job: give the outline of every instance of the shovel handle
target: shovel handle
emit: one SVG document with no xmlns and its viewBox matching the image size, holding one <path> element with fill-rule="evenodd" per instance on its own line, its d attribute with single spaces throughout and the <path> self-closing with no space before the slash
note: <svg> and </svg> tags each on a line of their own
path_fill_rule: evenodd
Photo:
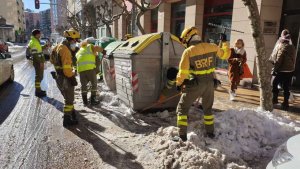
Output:
<svg viewBox="0 0 300 169">
<path fill-rule="evenodd" d="M 179 93 L 177 94 L 176 94 L 172 96 L 169 97 L 161 102 L 157 102 L 143 109 L 140 113 L 141 113 L 151 108 L 161 104 L 169 101 L 172 100 L 172 99 L 177 97 L 181 95 L 183 93 Z"/>
</svg>

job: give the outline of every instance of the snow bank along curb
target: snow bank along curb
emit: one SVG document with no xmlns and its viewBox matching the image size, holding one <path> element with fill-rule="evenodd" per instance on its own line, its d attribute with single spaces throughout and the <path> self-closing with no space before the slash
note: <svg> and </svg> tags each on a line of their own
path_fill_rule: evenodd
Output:
<svg viewBox="0 0 300 169">
<path fill-rule="evenodd" d="M 264 168 L 267 162 L 271 160 L 274 153 L 279 145 L 283 143 L 290 137 L 300 132 L 300 123 L 291 120 L 287 118 L 278 116 L 272 113 L 249 109 L 235 110 L 230 110 L 215 114 L 215 128 L 216 139 L 211 139 L 204 137 L 203 114 L 201 110 L 192 107 L 189 113 L 188 142 L 174 142 L 169 140 L 178 133 L 177 128 L 171 125 L 176 123 L 176 116 L 174 112 L 165 111 L 147 115 L 146 118 L 155 118 L 157 122 L 167 123 L 170 127 L 161 127 L 157 132 L 148 136 L 148 141 L 147 145 L 153 149 L 157 156 L 156 158 L 161 168 L 187 168 L 216 169 L 247 169 L 251 167 L 260 168 Z M 105 86 L 101 86 L 100 93 L 101 105 L 110 110 L 129 119 L 133 116 L 132 111 L 124 104 L 120 102 L 115 94 L 105 90 Z"/>
<path fill-rule="evenodd" d="M 261 165 L 269 161 L 272 157 L 278 146 L 285 142 L 290 137 L 296 134 L 300 131 L 300 124 L 285 118 L 279 117 L 269 112 L 264 112 L 256 110 L 229 110 L 215 115 L 216 135 L 216 139 L 209 139 L 204 136 L 204 130 L 201 118 L 201 113 L 192 108 L 189 114 L 190 123 L 188 129 L 189 134 L 188 135 L 189 142 L 185 143 L 174 143 L 169 139 L 178 133 L 175 127 L 162 128 L 156 133 L 163 138 L 158 139 L 157 148 L 165 168 L 186 168 L 193 167 L 206 169 L 215 168 L 213 169 L 234 168 L 247 168 L 245 165 L 249 164 L 262 167 Z M 161 114 L 165 117 L 165 111 Z"/>
</svg>

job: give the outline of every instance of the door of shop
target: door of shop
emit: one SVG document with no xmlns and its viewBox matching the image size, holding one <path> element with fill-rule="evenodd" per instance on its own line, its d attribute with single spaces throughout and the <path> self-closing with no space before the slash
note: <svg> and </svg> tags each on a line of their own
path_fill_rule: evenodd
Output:
<svg viewBox="0 0 300 169">
<path fill-rule="evenodd" d="M 288 29 L 290 32 L 292 39 L 292 43 L 295 45 L 297 54 L 296 64 L 295 77 L 293 80 L 292 85 L 295 87 L 300 88 L 300 19 L 299 21 L 300 15 L 300 1 L 298 0 L 286 0 L 283 5 L 283 9 L 281 25 L 281 30 L 286 29 Z"/>
</svg>

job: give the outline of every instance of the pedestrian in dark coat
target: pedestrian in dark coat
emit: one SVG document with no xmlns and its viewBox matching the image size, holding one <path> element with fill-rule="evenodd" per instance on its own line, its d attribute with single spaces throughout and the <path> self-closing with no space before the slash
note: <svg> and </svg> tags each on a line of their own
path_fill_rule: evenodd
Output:
<svg viewBox="0 0 300 169">
<path fill-rule="evenodd" d="M 272 75 L 275 76 L 272 84 L 273 86 L 272 93 L 273 91 L 273 104 L 277 104 L 278 102 L 278 94 L 279 92 L 278 85 L 281 84 L 284 91 L 284 101 L 281 106 L 283 110 L 287 110 L 289 106 L 288 99 L 289 101 L 291 81 L 294 73 L 296 60 L 296 50 L 291 41 L 291 36 L 288 30 L 286 29 L 282 31 L 281 36 L 278 41 L 273 52 L 270 60 L 274 65 L 273 72 L 272 70 Z"/>
<path fill-rule="evenodd" d="M 237 39 L 239 40 L 236 40 L 234 48 L 231 48 L 231 54 L 229 58 L 228 57 L 229 68 L 228 73 L 229 79 L 231 83 L 230 89 L 231 100 L 233 100 L 233 97 L 236 96 L 236 91 L 241 79 L 241 75 L 242 76 L 244 72 L 243 70 L 243 66 L 246 62 L 247 61 L 246 52 L 244 48 L 244 43 L 242 39 Z"/>
</svg>

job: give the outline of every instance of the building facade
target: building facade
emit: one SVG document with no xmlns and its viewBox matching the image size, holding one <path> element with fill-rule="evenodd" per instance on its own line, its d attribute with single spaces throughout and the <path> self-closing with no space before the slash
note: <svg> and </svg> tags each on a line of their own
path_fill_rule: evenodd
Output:
<svg viewBox="0 0 300 169">
<path fill-rule="evenodd" d="M 0 16 L 0 39 L 5 41 L 9 41 L 14 36 L 14 32 L 13 30 L 14 26 L 12 25 L 10 25 L 6 23 L 6 19 Z"/>
<path fill-rule="evenodd" d="M 51 34 L 51 18 L 50 9 L 46 9 L 48 10 L 42 11 L 38 14 L 40 14 L 40 28 L 42 32 L 42 36 L 45 38 L 49 38 Z"/>
<path fill-rule="evenodd" d="M 26 9 L 25 14 L 26 32 L 25 30 L 26 34 L 26 39 L 29 40 L 31 35 L 32 30 L 35 29 L 39 29 L 41 28 L 41 24 L 40 19 L 41 21 L 40 13 L 36 13 L 33 11 Z"/>
<path fill-rule="evenodd" d="M 243 39 L 245 43 L 245 47 L 248 59 L 247 63 L 254 75 L 254 79 L 247 79 L 246 82 L 257 83 L 256 53 L 254 43 L 252 37 L 250 21 L 248 18 L 248 11 L 240 0 L 165 0 L 159 7 L 157 10 L 147 11 L 141 20 L 141 21 L 146 33 L 157 32 L 170 32 L 175 35 L 179 36 L 183 29 L 190 26 L 196 26 L 202 33 L 202 38 L 204 42 L 218 43 L 219 33 L 224 32 L 230 41 L 232 47 L 237 39 Z M 291 32 L 293 44 L 297 47 L 297 54 L 299 57 L 300 39 L 299 33 L 300 31 L 300 0 L 257 0 L 258 6 L 261 16 L 262 29 L 266 45 L 267 55 L 270 55 L 281 31 L 285 28 L 289 29 Z M 228 65 L 227 61 L 217 60 L 217 66 L 218 68 L 217 73 L 226 80 L 227 78 L 227 71 Z M 113 27 L 117 27 L 118 29 L 113 28 L 115 37 L 120 38 L 124 35 L 122 27 L 124 25 L 121 20 L 113 24 Z M 294 85 L 300 86 L 300 60 L 297 56 L 296 73 L 296 77 L 293 82 Z M 225 30 L 219 27 L 211 26 L 211 24 L 222 25 L 240 31 L 240 32 Z"/>
<path fill-rule="evenodd" d="M 50 6 L 51 13 L 50 11 L 51 19 L 51 32 L 55 33 L 58 29 L 59 30 L 63 29 L 68 26 L 67 20 L 68 12 L 68 1 L 70 0 L 50 0 L 51 8 Z M 73 0 L 76 1 L 78 0 Z"/>
<path fill-rule="evenodd" d="M 5 3 L 1 3 L 0 8 L 0 16 L 4 17 L 6 20 L 7 24 L 12 25 L 14 26 L 13 30 L 15 33 L 16 34 L 12 37 L 11 41 L 23 41 L 25 34 L 25 23 L 24 8 L 24 4 L 22 0 L 6 0 Z"/>
<path fill-rule="evenodd" d="M 247 79 L 243 82 L 258 83 L 257 77 L 256 58 L 257 55 L 252 37 L 250 21 L 248 18 L 248 11 L 240 0 L 164 0 L 158 9 L 148 11 L 141 17 L 141 23 L 146 33 L 159 32 L 170 32 L 178 37 L 185 27 L 195 26 L 201 31 L 203 41 L 218 44 L 219 33 L 225 33 L 232 47 L 237 39 L 243 39 L 245 43 L 245 47 L 248 59 L 247 63 L 254 76 L 254 79 Z M 261 16 L 262 29 L 266 45 L 267 55 L 270 55 L 281 31 L 285 28 L 290 29 L 293 43 L 297 49 L 297 55 L 300 55 L 299 49 L 300 47 L 300 19 L 300 0 L 257 0 L 258 6 Z M 121 16 L 121 18 L 112 24 L 112 35 L 120 40 L 127 33 L 131 33 L 136 36 L 141 34 L 134 25 L 126 22 L 125 16 Z M 218 74 L 226 80 L 228 65 L 227 61 L 221 60 L 217 60 Z M 68 0 L 73 6 L 75 11 L 80 11 L 81 1 L 89 2 L 93 2 L 93 0 L 73 0 Z M 300 66 L 299 59 L 297 59 L 296 69 L 296 79 L 293 80 L 293 84 L 300 86 Z M 104 26 L 98 29 L 98 38 L 106 35 Z M 213 26 L 213 24 L 228 27 L 238 31 L 226 30 L 217 26 Z M 119 8 L 113 8 L 114 14 L 118 13 Z M 134 14 L 135 7 L 131 5 L 132 13 Z M 131 22 L 135 21 L 135 17 L 130 17 Z"/>
</svg>

